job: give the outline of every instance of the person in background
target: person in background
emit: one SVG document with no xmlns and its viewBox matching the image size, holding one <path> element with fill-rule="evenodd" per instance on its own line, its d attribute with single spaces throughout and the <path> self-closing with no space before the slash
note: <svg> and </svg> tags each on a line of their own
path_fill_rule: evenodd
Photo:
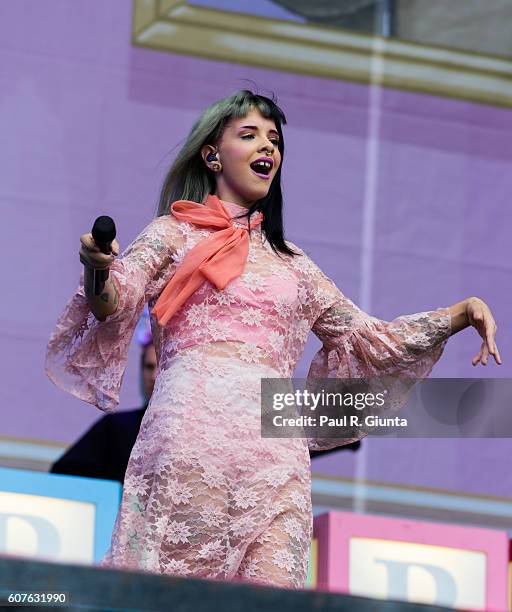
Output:
<svg viewBox="0 0 512 612">
<path fill-rule="evenodd" d="M 140 389 L 144 402 L 143 406 L 137 409 L 108 414 L 96 421 L 88 431 L 51 466 L 50 471 L 52 473 L 91 477 L 118 481 L 123 484 L 128 461 L 153 390 L 157 369 L 157 360 L 149 322 L 149 314 L 147 306 L 138 324 L 136 333 L 137 341 L 141 348 L 140 377 Z"/>
<path fill-rule="evenodd" d="M 324 456 L 330 453 L 340 453 L 344 451 L 351 451 L 355 452 L 359 449 L 362 443 L 360 439 L 353 442 L 343 446 L 325 450 L 309 450 L 310 458 L 314 459 L 321 456 Z"/>
</svg>

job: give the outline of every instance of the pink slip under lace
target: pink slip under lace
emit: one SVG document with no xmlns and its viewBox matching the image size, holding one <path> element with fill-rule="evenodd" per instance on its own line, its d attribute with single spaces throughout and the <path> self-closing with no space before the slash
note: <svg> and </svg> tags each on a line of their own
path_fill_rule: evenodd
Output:
<svg viewBox="0 0 512 612">
<path fill-rule="evenodd" d="M 290 248 L 302 254 L 296 257 L 279 256 L 272 250 L 258 225 L 251 233 L 247 260 L 243 273 L 220 291 L 206 280 L 176 313 L 170 326 L 159 326 L 152 315 L 153 336 L 159 356 L 159 369 L 164 370 L 169 359 L 187 347 L 209 344 L 216 353 L 234 356 L 247 363 L 258 362 L 274 366 L 282 376 L 291 376 L 311 330 L 324 344 L 311 361 L 310 375 L 317 377 L 358 377 L 399 373 L 419 378 L 427 376 L 440 356 L 451 333 L 449 308 L 399 316 L 391 322 L 380 320 L 362 311 L 339 290 L 336 286 L 300 248 L 288 241 Z M 103 322 L 96 320 L 89 309 L 83 288 L 83 279 L 60 316 L 47 346 L 46 373 L 57 385 L 103 410 L 112 411 L 117 406 L 131 338 L 146 301 L 152 307 L 175 274 L 188 252 L 215 230 L 196 227 L 171 215 L 165 215 L 154 219 L 111 266 L 111 273 L 121 289 L 118 310 Z M 233 218 L 246 211 L 243 207 L 223 201 Z"/>
<path fill-rule="evenodd" d="M 209 195 L 204 205 L 184 200 L 174 202 L 171 207 L 172 214 L 179 220 L 192 223 L 196 226 L 214 228 L 216 231 L 199 243 L 188 252 L 181 265 L 159 297 L 152 311 L 160 325 L 166 325 L 182 304 L 207 280 L 214 284 L 217 289 L 224 289 L 227 284 L 243 272 L 249 250 L 247 229 L 234 226 L 229 213 L 220 199 L 214 195 Z M 262 213 L 256 213 L 251 220 L 254 226 L 260 224 L 263 218 Z"/>
</svg>

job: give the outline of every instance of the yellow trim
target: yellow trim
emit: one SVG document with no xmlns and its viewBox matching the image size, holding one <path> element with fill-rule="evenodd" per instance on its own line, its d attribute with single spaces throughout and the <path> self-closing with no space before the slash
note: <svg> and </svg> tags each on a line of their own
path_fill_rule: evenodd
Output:
<svg viewBox="0 0 512 612">
<path fill-rule="evenodd" d="M 155 3 L 151 0 L 149 2 L 142 0 L 144 1 L 137 1 L 133 3 L 132 22 L 132 33 L 134 37 L 139 33 L 143 32 L 145 28 L 149 27 L 154 22 L 157 17 L 157 9 Z"/>
<path fill-rule="evenodd" d="M 0 438 L 0 443 L 4 441 L 12 443 L 31 444 L 39 446 L 43 446 L 60 449 L 65 449 L 70 444 L 68 443 L 32 438 L 16 437 L 14 436 L 2 435 Z"/>
<path fill-rule="evenodd" d="M 512 107 L 512 61 L 493 56 L 356 33 L 338 28 L 304 24 L 190 5 L 186 0 L 133 0 L 132 45 L 141 47 L 247 65 L 254 65 L 271 69 L 331 79 L 352 81 L 362 83 L 377 83 L 384 86 L 432 95 L 459 99 L 501 107 Z"/>
<path fill-rule="evenodd" d="M 306 588 L 315 589 L 317 588 L 317 584 L 318 554 L 318 538 L 312 538 L 308 563 L 308 571 L 305 586 Z"/>
<path fill-rule="evenodd" d="M 465 497 L 469 499 L 476 499 L 510 503 L 512 500 L 512 496 L 508 497 L 495 496 L 484 494 L 469 493 L 461 491 L 456 491 L 445 489 L 429 487 L 417 487 L 390 482 L 382 481 L 360 479 L 356 480 L 352 479 L 321 474 L 322 473 L 312 472 L 312 479 L 316 477 L 320 480 L 326 480 L 348 484 L 356 484 L 396 489 L 415 492 L 439 494 L 447 496 L 458 497 Z"/>
</svg>

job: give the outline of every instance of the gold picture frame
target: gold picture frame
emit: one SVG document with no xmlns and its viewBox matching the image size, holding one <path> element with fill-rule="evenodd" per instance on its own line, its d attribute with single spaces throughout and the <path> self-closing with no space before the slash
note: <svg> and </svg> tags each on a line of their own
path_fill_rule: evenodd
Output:
<svg viewBox="0 0 512 612">
<path fill-rule="evenodd" d="M 385 87 L 476 102 L 499 107 L 512 107 L 512 61 L 503 58 L 367 35 L 336 28 L 261 17 L 248 14 L 194 6 L 186 0 L 133 0 L 132 42 L 134 46 L 283 71 L 339 80 L 379 84 Z"/>
</svg>

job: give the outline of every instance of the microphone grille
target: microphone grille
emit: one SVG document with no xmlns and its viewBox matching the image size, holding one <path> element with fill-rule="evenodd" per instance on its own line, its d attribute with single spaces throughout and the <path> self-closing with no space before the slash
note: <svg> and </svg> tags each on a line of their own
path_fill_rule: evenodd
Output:
<svg viewBox="0 0 512 612">
<path fill-rule="evenodd" d="M 116 229 L 115 224 L 112 218 L 108 216 L 104 215 L 96 218 L 91 232 L 95 242 L 98 244 L 103 244 L 111 242 L 115 239 L 116 235 Z"/>
</svg>

